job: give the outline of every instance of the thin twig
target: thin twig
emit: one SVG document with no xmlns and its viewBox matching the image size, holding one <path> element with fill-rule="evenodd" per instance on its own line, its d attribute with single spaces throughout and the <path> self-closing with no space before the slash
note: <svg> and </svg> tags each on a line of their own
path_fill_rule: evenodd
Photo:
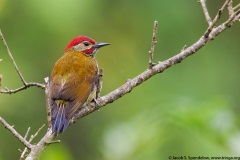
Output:
<svg viewBox="0 0 240 160">
<path fill-rule="evenodd" d="M 39 87 L 43 89 L 46 87 L 42 84 L 34 82 L 31 82 L 27 83 L 24 78 L 17 65 L 14 59 L 10 50 L 2 33 L 1 28 L 0 30 L 0 36 L 8 53 L 9 56 L 18 74 L 24 86 L 21 87 L 13 90 L 5 89 L 7 90 L 0 90 L 0 93 L 6 94 L 10 94 L 19 92 L 20 91 L 28 88 L 34 86 Z"/>
<path fill-rule="evenodd" d="M 0 122 L 4 125 L 6 129 L 8 129 L 19 141 L 28 148 L 31 149 L 32 147 L 32 145 L 23 138 L 13 127 L 14 126 L 10 126 L 4 119 L 0 117 Z"/>
<path fill-rule="evenodd" d="M 6 49 L 11 59 L 12 63 L 13 63 L 16 70 L 22 82 L 26 87 L 27 83 L 24 79 L 24 78 L 21 73 L 20 70 L 19 70 L 17 65 L 12 55 L 8 46 L 2 33 L 1 28 L 0 30 L 0 37 L 1 37 L 5 47 L 6 47 Z"/>
<path fill-rule="evenodd" d="M 54 141 L 46 142 L 46 144 L 47 144 L 50 145 L 48 144 L 60 143 L 62 141 L 60 140 L 56 140 Z"/>
<path fill-rule="evenodd" d="M 228 27 L 229 27 L 233 24 L 232 23 L 239 19 L 240 15 L 240 9 L 234 13 L 224 24 Z"/>
<path fill-rule="evenodd" d="M 239 12 L 237 12 L 238 14 L 234 19 L 235 22 L 237 20 L 240 21 L 240 16 Z"/>
<path fill-rule="evenodd" d="M 185 44 L 181 50 L 181 52 L 185 50 L 187 48 L 187 44 L 186 46 Z"/>
<path fill-rule="evenodd" d="M 224 10 L 227 6 L 228 4 L 231 0 L 226 0 L 226 1 L 223 5 L 218 11 L 215 17 L 212 22 L 212 23 L 208 28 L 206 32 L 204 34 L 205 38 L 206 36 L 207 38 L 212 31 L 215 26 L 215 25 L 221 16 Z"/>
<path fill-rule="evenodd" d="M 153 34 L 151 46 L 151 50 L 149 52 L 149 69 L 151 69 L 155 64 L 153 63 L 153 59 L 155 44 L 157 43 L 156 38 L 157 30 L 158 22 L 156 21 L 154 21 Z"/>
<path fill-rule="evenodd" d="M 56 134 L 53 134 L 51 130 L 48 130 L 47 132 L 41 140 L 32 148 L 30 153 L 29 154 L 26 159 L 29 160 L 33 160 L 37 159 L 38 156 L 43 152 L 45 148 L 48 144 L 48 142 L 51 142 L 56 136 Z"/>
<path fill-rule="evenodd" d="M 32 134 L 29 140 L 30 143 L 38 134 L 45 126 L 45 124 L 43 124 L 36 132 L 33 136 Z"/>
<path fill-rule="evenodd" d="M 22 153 L 20 159 L 21 160 L 23 160 L 24 156 L 27 151 L 27 147 L 26 146 L 22 152 L 19 148 L 20 153 Z M 26 140 L 30 130 L 30 127 L 29 127 L 24 137 L 25 141 Z M 29 143 L 30 143 L 30 142 L 29 141 Z"/>
<path fill-rule="evenodd" d="M 206 0 L 199 0 L 200 3 L 202 7 L 203 12 L 205 16 L 207 22 L 210 27 L 212 24 L 212 20 L 207 9 L 206 5 L 205 1 L 206 3 Z"/>
<path fill-rule="evenodd" d="M 234 10 L 238 9 L 240 7 L 240 3 L 236 5 L 233 9 Z"/>
<path fill-rule="evenodd" d="M 230 18 L 234 13 L 234 12 L 232 4 L 233 1 L 231 0 L 230 1 L 227 6 L 229 15 Z"/>
<path fill-rule="evenodd" d="M 26 140 L 30 130 L 30 127 L 29 127 L 24 137 L 25 141 Z"/>
<path fill-rule="evenodd" d="M 100 68 L 98 74 L 98 79 L 96 93 L 96 98 L 99 98 L 100 97 L 100 93 L 102 89 L 102 84 L 103 70 L 104 69 Z"/>
<path fill-rule="evenodd" d="M 18 149 L 19 152 L 22 153 L 21 149 Z"/>
<path fill-rule="evenodd" d="M 35 138 L 45 125 L 45 124 L 41 126 L 34 135 L 31 136 L 29 140 L 29 143 L 31 143 L 34 138 Z M 25 147 L 21 155 L 20 160 L 23 160 L 25 156 L 26 152 L 27 154 L 27 149 L 29 148 Z M 30 126 L 29 129 L 30 131 Z"/>
<path fill-rule="evenodd" d="M 1 89 L 0 92 L 0 93 L 5 94 L 13 94 L 26 89 L 33 86 L 38 87 L 44 89 L 45 87 L 45 85 L 40 83 L 32 82 L 28 82 L 30 83 L 25 83 L 27 84 L 19 88 L 12 90 L 11 90 L 6 87 L 5 86 L 5 90 Z"/>
</svg>

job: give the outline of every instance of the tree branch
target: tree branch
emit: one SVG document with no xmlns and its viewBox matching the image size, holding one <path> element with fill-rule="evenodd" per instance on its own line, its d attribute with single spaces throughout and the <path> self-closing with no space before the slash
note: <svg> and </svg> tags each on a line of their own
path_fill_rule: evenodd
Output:
<svg viewBox="0 0 240 160">
<path fill-rule="evenodd" d="M 34 146 L 31 150 L 31 151 L 27 157 L 26 160 L 33 160 L 37 159 L 37 158 L 44 150 L 46 146 L 47 148 L 48 143 L 49 145 L 51 141 L 52 143 L 52 141 L 56 136 L 54 133 L 53 135 L 51 129 L 49 129 L 42 139 L 36 144 L 38 145 L 34 145 Z"/>
<path fill-rule="evenodd" d="M 6 94 L 10 94 L 19 92 L 20 91 L 28 88 L 34 86 L 39 87 L 43 89 L 46 87 L 42 84 L 34 82 L 27 83 L 24 78 L 17 65 L 14 59 L 10 50 L 2 33 L 1 28 L 0 31 L 0 36 L 8 53 L 9 56 L 18 74 L 24 86 L 21 87 L 17 89 L 11 90 L 10 91 L 7 87 L 6 90 L 2 90 L 1 88 L 0 93 Z M 2 81 L 2 78 L 1 79 Z"/>
<path fill-rule="evenodd" d="M 200 3 L 202 7 L 203 12 L 205 16 L 207 22 L 210 27 L 212 24 L 212 20 L 207 9 L 206 5 L 205 1 L 206 3 L 206 0 L 199 0 Z"/>
<path fill-rule="evenodd" d="M 41 126 L 33 136 L 32 134 L 29 140 L 29 143 L 33 142 L 32 141 L 38 134 L 43 128 L 45 125 L 45 124 Z M 25 147 L 21 155 L 20 160 L 23 160 L 25 156 L 26 152 L 27 154 L 27 149 L 29 148 Z M 30 130 L 30 126 L 24 138 L 26 139 L 29 131 Z"/>
<path fill-rule="evenodd" d="M 236 17 L 240 15 L 240 10 L 233 15 L 225 22 L 212 30 L 209 35 L 208 37 L 203 36 L 196 42 L 192 45 L 190 47 L 186 48 L 176 55 L 156 65 L 151 69 L 148 69 L 143 72 L 139 75 L 132 79 L 127 81 L 127 82 L 120 87 L 106 95 L 97 99 L 96 102 L 98 103 L 91 103 L 85 107 L 80 110 L 73 118 L 71 122 L 72 123 L 74 123 L 78 118 L 83 117 L 96 110 L 120 98 L 124 95 L 132 91 L 134 88 L 150 78 L 158 73 L 162 72 L 168 68 L 180 62 L 189 56 L 195 53 L 196 52 L 221 33 L 226 29 L 232 25 L 237 19 L 235 19 Z M 96 104 L 101 104 L 99 105 Z"/>
<path fill-rule="evenodd" d="M 239 8 L 240 8 L 240 3 L 236 5 L 233 9 L 234 10 L 235 10 Z"/>
<path fill-rule="evenodd" d="M 231 16 L 235 13 L 234 12 L 232 4 L 233 3 L 232 0 L 230 0 L 230 1 L 227 6 L 229 14 L 229 16 Z"/>
<path fill-rule="evenodd" d="M 13 127 L 14 126 L 10 126 L 2 117 L 0 117 L 0 121 L 5 127 L 7 129 L 15 136 L 18 140 L 28 148 L 31 149 L 33 147 L 30 143 L 25 140 L 26 139 L 22 137 Z"/>
<path fill-rule="evenodd" d="M 7 51 L 9 56 L 10 56 L 12 63 L 13 63 L 16 70 L 23 84 L 26 85 L 27 84 L 25 80 L 24 79 L 24 78 L 21 73 L 20 70 L 19 70 L 17 65 L 12 55 L 8 46 L 2 33 L 1 28 L 0 30 L 0 37 L 1 37 L 5 47 Z"/>
<path fill-rule="evenodd" d="M 111 103 L 120 98 L 126 94 L 132 91 L 134 88 L 147 80 L 158 73 L 162 72 L 168 68 L 180 62 L 189 56 L 195 53 L 209 42 L 221 33 L 231 25 L 237 20 L 236 17 L 239 16 L 239 12 L 236 12 L 235 14 L 230 17 L 227 21 L 216 27 L 209 30 L 209 27 L 206 32 L 209 32 L 207 38 L 206 36 L 202 36 L 199 40 L 189 47 L 188 48 L 184 47 L 185 48 L 181 50 L 181 52 L 174 56 L 156 65 L 149 69 L 149 68 L 143 72 L 139 75 L 132 79 L 130 79 L 124 84 L 118 88 L 106 95 L 97 99 L 96 98 L 96 102 L 97 103 L 93 102 L 84 107 L 72 118 L 70 122 L 71 124 L 75 122 L 80 118 L 85 116 L 89 114 L 110 103 Z M 29 159 L 27 160 L 31 160 L 36 158 L 44 149 L 48 143 L 48 141 L 52 141 L 56 136 L 51 133 L 51 129 L 50 127 L 46 135 L 40 141 L 35 147 L 35 151 L 32 150 L 28 157 Z M 219 18 L 215 18 L 214 24 L 216 23 L 216 19 L 218 20 L 220 17 L 219 14 L 221 14 L 219 11 L 216 17 L 219 17 Z M 221 7 L 224 8 L 226 7 Z"/>
<path fill-rule="evenodd" d="M 1 89 L 0 92 L 0 93 L 7 94 L 13 94 L 26 89 L 33 86 L 38 87 L 44 89 L 45 87 L 45 85 L 43 84 L 38 83 L 34 82 L 28 82 L 30 83 L 25 83 L 27 84 L 19 88 L 12 90 L 11 90 L 6 87 L 5 86 L 5 90 Z"/>
<path fill-rule="evenodd" d="M 226 1 L 223 5 L 218 11 L 210 26 L 209 26 L 207 30 L 204 34 L 205 37 L 208 37 L 211 32 L 215 26 L 217 22 L 220 18 L 224 10 L 230 2 L 232 0 L 226 0 Z"/>
<path fill-rule="evenodd" d="M 20 159 L 21 160 L 23 160 L 24 156 L 27 151 L 28 148 L 26 146 L 22 152 Z M 31 128 L 29 127 L 24 137 L 25 141 L 26 140 Z M 29 142 L 30 144 L 30 141 Z M 19 148 L 19 150 L 20 150 L 20 149 Z"/>
<path fill-rule="evenodd" d="M 156 38 L 157 30 L 158 22 L 156 21 L 154 21 L 153 34 L 151 46 L 151 50 L 149 52 L 149 69 L 151 69 L 155 64 L 153 63 L 153 59 L 155 44 L 157 43 Z"/>
</svg>

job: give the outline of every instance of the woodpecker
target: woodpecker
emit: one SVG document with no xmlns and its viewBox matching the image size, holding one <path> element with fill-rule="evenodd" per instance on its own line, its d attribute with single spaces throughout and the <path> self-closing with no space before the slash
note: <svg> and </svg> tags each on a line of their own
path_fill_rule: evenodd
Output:
<svg viewBox="0 0 240 160">
<path fill-rule="evenodd" d="M 78 36 L 71 41 L 67 46 L 62 57 L 55 63 L 51 76 L 50 81 L 49 87 L 50 99 L 51 121 L 52 127 L 52 132 L 58 134 L 66 130 L 69 125 L 69 120 L 76 114 L 79 109 L 83 107 L 94 99 L 96 94 L 96 86 L 98 79 L 98 65 L 95 56 L 97 52 L 101 47 L 109 45 L 109 43 L 98 43 L 94 40 L 88 37 L 84 36 Z"/>
</svg>

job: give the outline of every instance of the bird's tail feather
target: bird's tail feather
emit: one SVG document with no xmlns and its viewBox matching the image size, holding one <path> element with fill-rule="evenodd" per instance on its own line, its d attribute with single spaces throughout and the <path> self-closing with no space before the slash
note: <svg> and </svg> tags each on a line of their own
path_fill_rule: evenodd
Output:
<svg viewBox="0 0 240 160">
<path fill-rule="evenodd" d="M 51 106 L 51 111 L 52 115 L 51 119 L 52 125 L 52 132 L 55 133 L 59 134 L 60 133 L 64 131 L 65 131 L 69 124 L 68 120 L 66 116 L 66 104 L 65 104 L 61 102 L 54 103 L 55 106 Z"/>
</svg>

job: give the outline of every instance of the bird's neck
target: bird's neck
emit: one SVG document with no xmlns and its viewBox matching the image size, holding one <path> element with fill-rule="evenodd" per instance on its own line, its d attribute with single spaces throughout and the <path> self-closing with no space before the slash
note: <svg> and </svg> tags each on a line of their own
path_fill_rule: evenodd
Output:
<svg viewBox="0 0 240 160">
<path fill-rule="evenodd" d="M 63 54 L 79 54 L 83 55 L 87 57 L 91 57 L 94 58 L 94 54 L 86 53 L 84 51 L 74 50 L 76 49 L 71 49 L 67 51 Z"/>
</svg>

